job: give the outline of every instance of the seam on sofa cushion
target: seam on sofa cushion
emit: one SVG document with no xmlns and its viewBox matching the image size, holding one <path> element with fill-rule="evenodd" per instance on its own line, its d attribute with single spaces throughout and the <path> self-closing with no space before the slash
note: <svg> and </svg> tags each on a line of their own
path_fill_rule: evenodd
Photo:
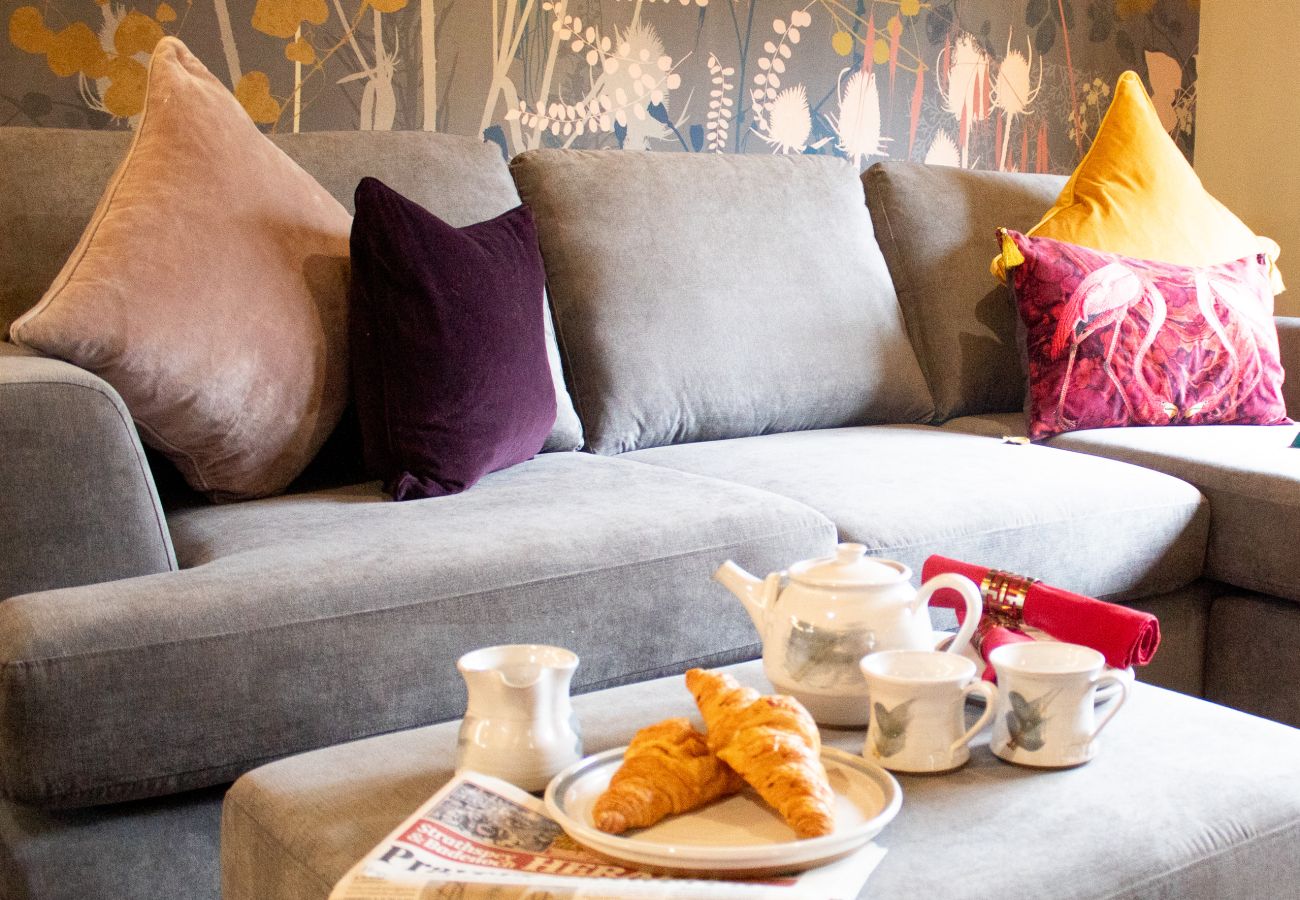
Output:
<svg viewBox="0 0 1300 900">
<path fill-rule="evenodd" d="M 925 541 L 911 544 L 898 544 L 885 547 L 869 547 L 869 553 L 886 552 L 918 548 L 933 544 L 937 540 L 961 539 L 983 535 L 991 535 L 1044 526 L 1054 526 L 1077 521 L 1087 521 L 1099 518 L 1112 518 L 1117 514 L 1116 510 L 1102 511 L 1086 515 L 1078 515 L 1055 519 L 1016 523 L 1003 527 L 990 528 L 965 532 L 954 532 L 928 537 Z M 1186 503 L 1168 503 L 1166 504 L 1124 509 L 1122 513 L 1127 516 L 1162 510 L 1190 508 Z M 1198 512 L 1209 504 L 1202 494 L 1194 508 Z"/>
<path fill-rule="evenodd" d="M 939 425 L 943 420 L 937 406 L 934 382 L 935 377 L 930 368 L 929 357 L 929 347 L 921 324 L 913 321 L 909 316 L 906 307 L 901 301 L 901 294 L 898 281 L 889 265 L 889 259 L 885 258 L 886 267 L 894 284 L 897 305 L 904 322 L 913 351 L 923 375 L 927 388 L 936 407 L 928 423 Z M 885 204 L 882 200 L 879 206 L 893 251 L 894 257 L 898 256 L 898 242 Z M 868 169 L 865 176 L 873 182 L 881 181 L 885 176 Z M 869 217 L 874 224 L 875 217 L 871 202 L 866 201 Z M 877 243 L 881 239 L 877 231 Z"/>
<path fill-rule="evenodd" d="M 42 792 L 43 802 L 51 809 L 76 808 L 162 796 L 232 781 L 245 773 L 261 766 L 292 756 L 321 749 L 323 744 L 307 743 L 285 750 L 225 764 L 115 782 L 94 787 L 68 791 Z M 702 664 L 714 665 L 719 653 L 683 660 L 676 660 L 626 675 L 578 686 L 574 694 L 584 694 L 633 682 L 640 676 L 659 673 L 667 669 L 683 669 Z M 451 717 L 430 722 L 414 721 L 377 731 L 363 730 L 350 731 L 328 746 L 454 721 Z M 33 803 L 6 785 L 0 788 L 0 799 L 24 803 Z M 735 651 L 746 658 L 754 658 L 760 645 L 750 644 Z M 178 786 L 178 780 L 202 776 L 207 785 Z M 163 784 L 167 793 L 159 794 L 151 785 Z M 137 795 L 134 791 L 144 788 L 146 793 Z"/>
<path fill-rule="evenodd" d="M 312 881 L 324 888 L 325 893 L 332 891 L 334 884 L 328 882 L 294 853 L 280 840 L 249 810 L 228 792 L 223 802 L 222 836 L 224 840 L 226 810 L 236 813 L 246 822 L 252 825 L 264 842 L 278 848 L 281 856 L 290 860 Z M 225 886 L 224 866 L 222 866 L 222 888 L 224 893 Z"/>
<path fill-rule="evenodd" d="M 160 504 L 153 486 L 152 473 L 142 452 L 136 441 L 131 441 L 132 451 L 142 481 L 142 485 L 151 496 L 153 509 L 153 517 L 172 572 L 179 571 L 169 532 L 164 520 L 160 515 Z M 39 381 L 8 382 L 3 385 L 5 389 L 29 386 L 46 387 L 70 387 L 88 391 L 106 401 L 128 434 L 134 424 L 133 420 L 128 421 L 112 396 L 96 385 L 69 381 L 44 379 Z"/>
<path fill-rule="evenodd" d="M 776 540 L 811 531 L 807 528 L 796 528 L 693 549 L 672 555 L 658 556 L 639 561 L 577 571 L 557 576 L 502 584 L 480 591 L 442 595 L 406 603 L 257 627 L 110 649 L 35 659 L 9 660 L 0 663 L 0 671 L 48 668 L 63 662 L 103 658 L 133 652 L 140 647 L 162 647 L 204 643 L 245 634 L 256 634 L 320 623 L 333 622 L 410 609 L 451 600 L 467 600 L 483 595 L 509 589 L 513 590 L 584 577 L 593 572 L 610 572 L 681 559 L 752 543 Z M 834 534 L 833 525 L 828 521 L 829 530 Z"/>
<path fill-rule="evenodd" d="M 126 171 L 146 125 L 147 108 L 142 113 L 125 153 L 119 162 L 112 175 L 86 229 L 50 287 L 38 302 L 11 324 L 9 334 L 13 343 L 26 349 L 40 351 L 22 341 L 19 328 L 16 332 L 12 325 L 23 323 L 36 317 L 56 300 L 71 277 L 71 272 L 81 265 L 99 229 L 107 218 L 125 176 Z"/>
<path fill-rule="evenodd" d="M 1300 509 L 1300 502 L 1290 502 L 1285 498 L 1279 498 L 1277 494 L 1262 490 L 1257 492 L 1222 487 L 1210 484 L 1198 485 L 1187 476 L 1170 472 L 1160 465 L 1158 459 L 1140 462 L 1122 459 L 1118 457 L 1092 453 L 1080 450 L 1069 450 L 1100 458 L 1109 459 L 1126 464 L 1161 473 L 1193 485 L 1213 502 L 1211 495 L 1220 495 L 1230 498 L 1238 498 L 1252 502 L 1264 502 L 1281 507 Z M 1213 470 L 1218 468 L 1215 464 L 1196 462 L 1193 466 L 1199 470 Z M 1263 475 L 1266 479 L 1270 473 L 1244 473 L 1248 475 Z M 1191 473 L 1193 477 L 1199 476 L 1201 471 Z M 1256 479 L 1246 479 L 1253 483 Z"/>
<path fill-rule="evenodd" d="M 1112 461 L 1166 475 L 1193 486 L 1213 503 L 1211 495 L 1217 494 L 1232 498 L 1240 498 L 1254 502 L 1265 502 L 1289 508 L 1300 508 L 1300 502 L 1288 502 L 1267 491 L 1252 492 L 1206 484 L 1198 485 L 1191 479 L 1202 480 L 1199 476 L 1205 472 L 1216 471 L 1223 468 L 1213 462 L 1181 459 L 1177 461 L 1191 462 L 1193 470 L 1189 475 L 1175 474 L 1164 466 L 1164 461 L 1179 458 L 1159 455 L 1153 452 L 1138 451 L 1132 459 L 1103 452 L 1105 446 L 1094 449 L 1083 446 L 1066 447 L 1049 444 L 1048 448 Z M 1261 475 L 1267 478 L 1271 473 L 1247 472 L 1243 475 Z M 1252 484 L 1258 479 L 1246 478 Z M 1255 427 L 1285 427 L 1281 426 L 1250 426 Z"/>
<path fill-rule="evenodd" d="M 582 397 L 583 393 L 579 388 L 577 376 L 571 363 L 568 343 L 565 339 L 557 302 L 551 286 L 548 273 L 544 300 L 549 306 L 553 331 L 560 356 L 563 380 L 569 390 L 570 400 L 582 430 L 582 450 L 592 453 L 587 436 L 588 426 L 584 416 Z M 518 189 L 518 180 L 515 175 L 516 163 L 525 154 L 519 154 L 507 162 L 507 169 L 521 203 L 526 203 Z M 546 255 L 542 253 L 543 267 L 546 270 Z M 519 167 L 527 166 L 527 159 Z"/>
<path fill-rule="evenodd" d="M 1284 583 L 1250 574 L 1242 575 L 1232 570 L 1216 566 L 1214 571 L 1210 573 L 1207 559 L 1206 576 L 1232 587 L 1272 595 L 1281 599 L 1296 600 L 1297 586 L 1295 582 Z"/>
<path fill-rule="evenodd" d="M 1146 886 L 1154 885 L 1174 875 L 1185 872 L 1210 864 L 1225 854 L 1234 853 L 1245 850 L 1258 843 L 1269 840 L 1286 831 L 1296 829 L 1296 819 L 1245 839 L 1221 848 L 1208 855 L 1204 855 L 1178 866 L 1168 869 L 1127 886 L 1120 891 L 1107 894 L 1098 900 L 1114 900 L 1121 897 L 1142 896 L 1140 889 Z"/>
<path fill-rule="evenodd" d="M 0 797 L 49 808 L 74 808 L 135 799 L 226 782 L 261 764 L 322 746 L 318 741 L 218 765 L 123 780 L 81 788 L 51 788 L 51 779 L 43 779 L 39 788 L 33 792 L 30 781 L 16 790 L 14 780 L 0 770 Z M 167 643 L 175 645 L 217 641 L 242 634 L 256 634 L 303 627 L 327 626 L 336 621 L 389 613 L 436 602 L 424 599 L 418 603 L 353 612 L 340 616 L 283 624 Z M 0 677 L 12 684 L 21 682 L 29 672 L 48 672 L 59 668 L 59 663 L 94 656 L 129 655 L 133 649 L 127 648 L 92 654 L 36 660 L 9 661 L 0 666 Z M 782 530 L 763 537 L 750 537 L 724 545 L 716 545 L 668 557 L 659 557 L 623 566 L 654 565 L 661 559 L 678 559 L 693 554 L 712 554 L 722 548 L 782 539 L 790 535 L 809 534 L 812 528 Z M 379 730 L 352 730 L 331 737 L 332 744 L 433 723 L 423 719 L 410 719 Z M 698 658 L 689 661 L 672 660 L 657 665 L 648 671 L 655 672 L 687 665 Z M 469 598 L 514 587 L 503 585 L 473 594 L 457 594 L 455 598 Z M 817 524 L 831 542 L 835 538 L 831 522 L 824 520 Z M 574 580 L 584 577 L 584 573 L 575 573 L 552 581 Z M 599 682 L 604 683 L 636 678 L 633 674 Z M 747 644 L 736 652 L 749 652 L 753 645 Z M 596 689 L 583 683 L 581 690 Z"/>
<path fill-rule="evenodd" d="M 699 666 L 712 667 L 718 665 L 717 657 L 734 655 L 731 651 L 721 651 L 705 656 L 692 658 L 688 660 L 677 660 L 641 670 L 621 676 L 581 685 L 576 693 L 583 694 L 632 683 L 667 669 L 682 668 L 693 668 Z M 753 643 L 737 649 L 733 653 L 745 659 L 756 659 L 761 651 L 761 644 Z"/>
<path fill-rule="evenodd" d="M 1263 502 L 1291 509 L 1300 509 L 1300 503 L 1290 502 L 1271 493 L 1262 491 L 1257 493 L 1228 489 L 1207 485 L 1203 488 L 1199 488 L 1203 493 L 1218 494 L 1233 498 L 1239 498 L 1253 502 Z"/>
</svg>

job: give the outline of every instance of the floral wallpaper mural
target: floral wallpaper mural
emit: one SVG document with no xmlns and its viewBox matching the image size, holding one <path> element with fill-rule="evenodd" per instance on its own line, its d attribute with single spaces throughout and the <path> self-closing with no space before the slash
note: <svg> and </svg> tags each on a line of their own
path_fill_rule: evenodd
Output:
<svg viewBox="0 0 1300 900">
<path fill-rule="evenodd" d="M 485 136 L 509 155 L 534 147 L 616 147 L 685 152 L 822 153 L 844 156 L 863 167 L 884 156 L 987 169 L 1064 172 L 1073 168 L 1097 127 L 1117 74 L 1132 67 L 1144 78 L 1169 132 L 1191 154 L 1199 0 L 124 0 L 3 0 L 8 35 L 0 50 L 0 124 L 99 128 L 130 128 L 141 109 L 149 51 L 164 33 L 178 35 L 231 88 L 251 117 L 268 131 L 343 129 L 427 129 Z"/>
</svg>

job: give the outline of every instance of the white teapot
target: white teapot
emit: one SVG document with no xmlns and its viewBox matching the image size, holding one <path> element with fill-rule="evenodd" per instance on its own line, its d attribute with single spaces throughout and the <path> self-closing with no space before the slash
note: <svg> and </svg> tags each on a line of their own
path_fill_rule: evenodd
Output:
<svg viewBox="0 0 1300 900">
<path fill-rule="evenodd" d="M 966 648 L 982 615 L 981 592 L 971 580 L 955 573 L 945 573 L 927 581 L 918 593 L 910 587 L 911 570 L 900 562 L 866 557 L 865 545 L 841 542 L 833 556 L 802 561 L 759 580 L 728 559 L 712 576 L 740 599 L 753 620 L 763 645 L 764 672 L 777 690 L 797 697 L 820 725 L 865 726 L 869 717 L 867 685 L 858 666 L 861 658 L 872 652 L 901 649 L 935 649 L 936 643 L 928 614 L 929 599 L 940 588 L 956 589 L 967 604 L 962 627 L 946 649 L 957 654 Z"/>
</svg>

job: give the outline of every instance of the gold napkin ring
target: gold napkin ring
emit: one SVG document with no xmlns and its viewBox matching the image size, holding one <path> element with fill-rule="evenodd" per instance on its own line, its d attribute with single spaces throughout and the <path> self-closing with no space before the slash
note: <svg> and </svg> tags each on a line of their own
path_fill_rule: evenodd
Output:
<svg viewBox="0 0 1300 900">
<path fill-rule="evenodd" d="M 980 626 L 981 631 L 997 626 L 1019 629 L 1023 624 L 1023 608 L 1028 591 L 1038 580 L 1002 570 L 989 570 L 981 581 L 980 588 L 984 606 L 984 612 Z"/>
</svg>

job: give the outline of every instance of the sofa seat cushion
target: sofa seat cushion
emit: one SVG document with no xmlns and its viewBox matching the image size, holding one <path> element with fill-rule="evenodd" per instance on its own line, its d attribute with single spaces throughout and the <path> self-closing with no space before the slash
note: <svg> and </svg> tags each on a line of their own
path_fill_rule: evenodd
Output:
<svg viewBox="0 0 1300 900">
<path fill-rule="evenodd" d="M 1196 489 L 1169 476 L 1099 458 L 1086 459 L 1046 447 L 1013 445 L 927 426 L 878 426 L 803 432 L 645 450 L 622 457 L 735 481 L 799 500 L 827 515 L 837 525 L 841 539 L 866 544 L 870 553 L 903 561 L 918 577 L 923 560 L 932 552 L 1021 572 L 1093 597 L 1131 599 L 1181 587 L 1201 574 L 1209 512 Z"/>
<path fill-rule="evenodd" d="M 1197 487 L 1208 499 L 1211 513 L 1205 575 L 1242 588 L 1261 591 L 1300 601 L 1300 558 L 1291 542 L 1278 538 L 1295 533 L 1295 523 L 1300 511 L 1300 449 L 1290 446 L 1300 432 L 1297 425 L 1259 426 L 1208 425 L 1167 427 L 1136 427 L 1086 430 L 1058 436 L 1048 446 L 1121 461 L 1172 475 Z M 967 416 L 944 424 L 947 430 L 986 435 L 1023 435 L 1025 428 L 1023 415 Z"/>
<path fill-rule="evenodd" d="M 1300 432 L 1297 426 L 1206 426 L 1129 428 L 1082 431 L 1060 436 L 1051 442 L 1056 447 L 1124 461 L 1169 474 L 1195 485 L 1209 500 L 1211 513 L 1205 575 L 1238 587 L 1264 592 L 1300 602 L 1300 558 L 1293 541 L 1284 538 L 1296 535 L 1300 512 L 1300 449 L 1290 446 Z"/>
<path fill-rule="evenodd" d="M 582 658 L 574 684 L 590 688 L 756 655 L 757 637 L 742 607 L 708 576 L 727 557 L 760 572 L 828 551 L 835 539 L 832 523 L 801 504 L 749 488 L 627 461 L 574 454 L 548 454 L 485 478 L 471 491 L 450 497 L 391 503 L 374 483 L 223 507 L 202 507 L 173 514 L 170 524 L 182 571 L 9 598 L 0 607 L 0 794 L 44 806 L 81 806 L 169 793 L 224 782 L 268 759 L 368 735 L 456 717 L 466 700 L 454 662 L 464 652 L 490 643 L 537 642 L 567 646 Z"/>
</svg>

